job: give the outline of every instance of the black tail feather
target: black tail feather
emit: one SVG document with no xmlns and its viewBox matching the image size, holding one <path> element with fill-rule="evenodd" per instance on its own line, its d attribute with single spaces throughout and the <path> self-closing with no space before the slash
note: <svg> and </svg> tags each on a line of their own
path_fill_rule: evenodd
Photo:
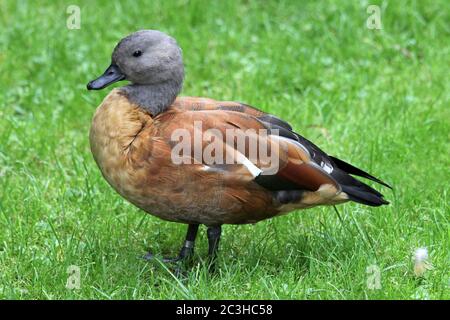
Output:
<svg viewBox="0 0 450 320">
<path fill-rule="evenodd" d="M 392 189 L 391 187 L 379 179 L 356 167 L 334 157 L 330 157 L 331 159 L 337 167 L 331 174 L 341 186 L 343 192 L 347 194 L 350 200 L 370 206 L 380 206 L 385 204 L 389 204 L 389 202 L 385 200 L 382 194 L 373 188 L 353 177 L 350 174 L 363 177 L 381 184 Z"/>
<path fill-rule="evenodd" d="M 342 189 L 348 196 L 350 200 L 363 204 L 371 206 L 379 206 L 389 204 L 389 202 L 385 200 L 384 199 L 382 195 L 380 196 L 376 194 L 364 191 L 360 188 L 356 186 L 352 186 L 342 185 Z"/>
<path fill-rule="evenodd" d="M 369 179 L 391 189 L 392 189 L 392 187 L 386 183 L 377 178 L 362 170 L 344 161 L 334 157 L 330 156 L 329 156 L 334 163 L 335 163 L 337 167 L 350 174 L 351 174 Z"/>
</svg>

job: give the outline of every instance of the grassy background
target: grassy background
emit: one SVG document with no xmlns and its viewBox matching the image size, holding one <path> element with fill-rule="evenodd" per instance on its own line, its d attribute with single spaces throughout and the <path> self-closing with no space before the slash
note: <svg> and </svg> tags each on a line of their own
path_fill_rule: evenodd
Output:
<svg viewBox="0 0 450 320">
<path fill-rule="evenodd" d="M 382 7 L 383 30 L 366 29 L 368 1 L 271 1 L 64 1 L 23 1 L 3 0 L 0 6 L 0 298 L 140 298 L 272 298 L 317 299 L 321 298 L 376 299 L 450 298 L 450 236 L 448 197 L 449 169 L 449 121 L 450 9 L 448 1 L 372 1 Z M 225 226 L 220 255 L 220 272 L 210 276 L 202 260 L 206 254 L 206 236 L 203 228 L 198 241 L 197 259 L 186 281 L 178 281 L 158 263 L 147 263 L 138 258 L 149 248 L 161 254 L 177 253 L 184 235 L 185 226 L 165 222 L 139 211 L 116 194 L 104 181 L 91 156 L 88 144 L 88 132 L 93 111 L 108 91 L 86 92 L 85 83 L 100 74 L 109 63 L 112 48 L 121 37 L 142 28 L 160 29 L 176 37 L 183 48 L 187 74 L 183 94 L 243 101 L 291 121 L 297 131 L 314 141 L 330 153 L 341 157 L 379 176 L 394 186 L 395 191 L 383 190 L 392 204 L 382 208 L 370 208 L 355 204 L 339 206 L 341 218 L 329 207 L 311 209 L 249 226 Z M 419 246 L 428 247 L 433 268 L 420 280 L 412 274 L 411 253 Z M 70 3 L 81 7 L 81 30 L 68 30 L 66 8 Z M 76 264 L 81 270 L 81 290 L 66 289 L 67 267 Z M 381 290 L 369 290 L 366 269 L 373 264 L 381 269 Z"/>
</svg>

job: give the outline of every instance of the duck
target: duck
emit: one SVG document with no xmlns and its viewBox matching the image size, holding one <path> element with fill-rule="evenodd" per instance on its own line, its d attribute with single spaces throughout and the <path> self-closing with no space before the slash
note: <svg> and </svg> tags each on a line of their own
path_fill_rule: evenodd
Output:
<svg viewBox="0 0 450 320">
<path fill-rule="evenodd" d="M 89 138 L 92 155 L 103 177 L 118 194 L 145 212 L 164 220 L 187 225 L 187 232 L 179 254 L 163 261 L 181 261 L 193 255 L 199 226 L 205 224 L 208 242 L 208 257 L 216 258 L 223 224 L 252 224 L 299 210 L 324 205 L 336 205 L 351 201 L 368 206 L 377 207 L 389 204 L 381 193 L 356 177 L 368 179 L 390 189 L 388 184 L 359 168 L 326 153 L 315 144 L 296 132 L 286 120 L 247 104 L 233 101 L 223 101 L 202 97 L 179 96 L 182 89 L 185 74 L 181 49 L 174 38 L 159 30 L 140 30 L 121 39 L 113 50 L 110 65 L 102 75 L 87 84 L 87 90 L 100 90 L 119 81 L 129 81 L 126 85 L 112 89 L 95 111 L 90 129 Z M 271 157 L 263 156 L 254 150 L 263 150 L 265 145 Z M 238 147 L 239 138 L 244 134 L 246 145 Z M 241 133 L 230 139 L 226 136 L 237 131 Z M 156 255 L 150 252 L 145 257 L 152 260 Z"/>
</svg>

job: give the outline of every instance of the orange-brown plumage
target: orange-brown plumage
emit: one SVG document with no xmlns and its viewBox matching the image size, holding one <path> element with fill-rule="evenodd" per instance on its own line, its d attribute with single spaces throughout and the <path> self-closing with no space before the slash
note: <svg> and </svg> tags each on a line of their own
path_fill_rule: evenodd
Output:
<svg viewBox="0 0 450 320">
<path fill-rule="evenodd" d="M 170 136 L 172 131 L 180 126 L 176 123 L 182 123 L 184 127 L 189 128 L 193 121 L 202 120 L 206 129 L 210 120 L 215 118 L 202 113 L 195 114 L 188 108 L 180 108 L 177 104 L 189 101 L 195 104 L 196 98 L 179 98 L 167 112 L 158 116 L 154 119 L 147 113 L 130 103 L 119 90 L 113 90 L 105 99 L 95 113 L 90 134 L 91 149 L 95 159 L 104 177 L 115 190 L 125 198 L 142 209 L 165 220 L 187 223 L 203 223 L 208 225 L 256 222 L 274 215 L 278 212 L 272 202 L 270 192 L 240 175 L 225 175 L 215 172 L 206 172 L 202 170 L 203 164 L 188 164 L 176 165 L 172 163 L 171 156 Z M 214 110 L 215 116 L 224 116 L 233 120 L 233 115 L 226 112 Z M 171 113 L 171 124 L 163 120 Z"/>
<path fill-rule="evenodd" d="M 204 132 L 210 128 L 219 129 L 225 138 L 225 129 L 238 127 L 244 130 L 251 128 L 260 130 L 265 127 L 254 117 L 265 115 L 255 109 L 243 106 L 241 112 L 224 110 L 223 106 L 240 106 L 240 103 L 215 101 L 210 99 L 187 97 L 180 97 L 163 113 L 154 118 L 137 106 L 132 104 L 120 90 L 115 89 L 105 99 L 94 115 L 90 136 L 92 153 L 104 177 L 118 193 L 137 206 L 150 213 L 166 220 L 187 223 L 202 223 L 207 225 L 253 223 L 273 216 L 285 211 L 285 207 L 274 199 L 272 192 L 258 185 L 243 165 L 236 164 L 234 169 L 227 172 L 203 171 L 203 164 L 173 164 L 171 157 L 171 134 L 176 129 L 182 128 L 193 131 L 194 121 L 201 121 Z M 308 158 L 304 151 L 292 144 L 288 144 L 286 150 L 280 149 L 280 158 L 285 158 L 279 170 L 279 176 L 298 184 L 299 189 L 305 190 L 305 196 L 295 203 L 290 204 L 294 208 L 301 208 L 322 204 L 334 204 L 347 200 L 345 194 L 340 193 L 335 183 L 321 171 L 308 165 Z M 325 197 L 317 190 L 324 184 L 329 184 L 335 193 L 335 197 Z"/>
</svg>

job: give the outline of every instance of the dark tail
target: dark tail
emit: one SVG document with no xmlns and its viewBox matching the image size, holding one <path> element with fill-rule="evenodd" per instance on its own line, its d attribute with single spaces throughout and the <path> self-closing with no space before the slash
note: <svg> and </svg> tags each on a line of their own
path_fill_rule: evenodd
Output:
<svg viewBox="0 0 450 320">
<path fill-rule="evenodd" d="M 392 189 L 392 187 L 386 183 L 377 178 L 362 170 L 344 161 L 334 157 L 330 156 L 329 156 L 332 160 L 337 166 L 339 168 L 350 174 L 356 175 L 362 177 L 369 179 L 391 189 Z"/>
<path fill-rule="evenodd" d="M 393 188 L 379 179 L 360 169 L 339 159 L 330 156 L 337 168 L 331 174 L 341 186 L 343 191 L 347 194 L 350 200 L 363 204 L 371 206 L 379 206 L 389 204 L 381 193 L 369 186 L 349 175 L 351 174 L 369 179 L 389 188 Z"/>
</svg>

